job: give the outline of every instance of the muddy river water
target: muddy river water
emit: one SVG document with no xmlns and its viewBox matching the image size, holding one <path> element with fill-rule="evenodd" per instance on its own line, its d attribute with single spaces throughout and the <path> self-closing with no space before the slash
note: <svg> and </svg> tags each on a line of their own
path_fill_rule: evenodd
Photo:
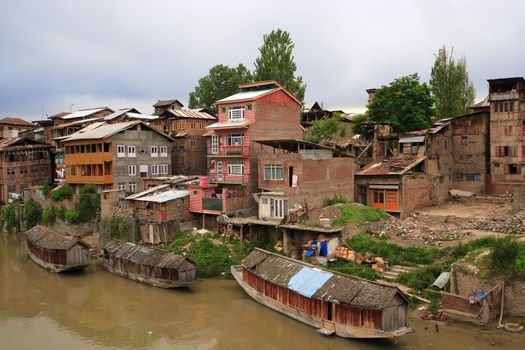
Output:
<svg viewBox="0 0 525 350">
<path fill-rule="evenodd" d="M 164 290 L 128 280 L 108 273 L 96 264 L 92 264 L 85 272 L 59 275 L 50 273 L 36 265 L 28 258 L 24 241 L 15 238 L 0 235 L 0 349 L 163 349 L 402 349 L 463 349 L 481 350 L 486 349 L 525 349 L 524 345 L 507 338 L 497 338 L 474 329 L 468 330 L 441 325 L 437 333 L 433 323 L 423 322 L 411 317 L 410 322 L 416 332 L 396 341 L 373 341 L 351 340 L 320 335 L 315 329 L 270 310 L 252 300 L 232 280 L 206 280 L 186 290 Z"/>
</svg>

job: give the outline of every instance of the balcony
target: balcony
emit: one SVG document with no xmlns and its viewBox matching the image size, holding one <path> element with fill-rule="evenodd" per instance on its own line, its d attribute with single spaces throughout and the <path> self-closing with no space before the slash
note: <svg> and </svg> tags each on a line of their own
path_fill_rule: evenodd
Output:
<svg viewBox="0 0 525 350">
<path fill-rule="evenodd" d="M 239 175 L 235 174 L 217 173 L 209 173 L 208 180 L 209 183 L 219 183 L 240 184 L 247 183 L 249 180 L 249 174 L 245 174 Z"/>
<path fill-rule="evenodd" d="M 204 210 L 221 212 L 223 209 L 223 203 L 222 199 L 203 198 L 202 201 L 202 209 Z"/>
<path fill-rule="evenodd" d="M 233 145 L 231 146 L 227 146 L 213 147 L 208 149 L 208 157 L 245 157 L 249 156 L 249 149 L 248 145 Z"/>
</svg>

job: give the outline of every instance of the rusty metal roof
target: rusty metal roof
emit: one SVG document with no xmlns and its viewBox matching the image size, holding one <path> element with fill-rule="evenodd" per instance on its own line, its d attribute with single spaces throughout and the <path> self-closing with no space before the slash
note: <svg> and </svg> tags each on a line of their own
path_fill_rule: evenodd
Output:
<svg viewBox="0 0 525 350">
<path fill-rule="evenodd" d="M 401 175 L 407 172 L 426 159 L 426 155 L 422 157 L 404 157 L 393 159 L 389 159 L 378 162 L 373 163 L 368 165 L 362 169 L 356 172 L 355 175 Z"/>
<path fill-rule="evenodd" d="M 191 109 L 183 107 L 184 108 L 172 110 L 168 110 L 169 113 L 178 118 L 193 119 L 197 119 L 216 120 L 216 118 L 210 114 L 206 112 L 203 108 Z"/>
<path fill-rule="evenodd" d="M 30 122 L 20 118 L 14 117 L 6 117 L 1 119 L 0 120 L 0 124 L 9 124 L 22 126 L 33 127 L 37 127 L 32 123 Z"/>
<path fill-rule="evenodd" d="M 51 147 L 51 145 L 32 139 L 21 136 L 20 137 L 1 139 L 0 142 L 0 150 L 11 148 L 23 148 L 28 147 L 26 148 L 43 147 Z"/>
<path fill-rule="evenodd" d="M 83 241 L 77 238 L 69 237 L 62 235 L 51 229 L 40 225 L 38 225 L 25 232 L 27 239 L 35 245 L 43 249 L 68 250 L 77 244 L 80 243 L 88 249 L 90 245 Z"/>
<path fill-rule="evenodd" d="M 288 288 L 289 281 L 300 271 L 306 268 L 316 271 L 321 271 L 329 273 L 333 275 L 313 293 L 312 298 L 337 303 L 372 309 L 381 309 L 385 308 L 397 293 L 407 302 L 405 295 L 395 286 L 387 283 L 371 281 L 357 277 L 336 272 L 283 256 L 257 248 L 242 261 L 242 266 L 266 281 L 275 284 L 284 288 Z"/>
</svg>

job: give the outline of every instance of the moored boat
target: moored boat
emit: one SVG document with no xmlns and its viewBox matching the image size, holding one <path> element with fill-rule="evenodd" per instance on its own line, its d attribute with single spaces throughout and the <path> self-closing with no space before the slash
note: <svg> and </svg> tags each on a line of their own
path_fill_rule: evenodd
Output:
<svg viewBox="0 0 525 350">
<path fill-rule="evenodd" d="M 196 276 L 196 270 L 195 263 L 186 257 L 148 246 L 143 246 L 117 240 L 111 240 L 105 246 L 103 252 L 102 264 L 104 268 L 113 273 L 130 279 L 163 288 L 173 288 L 189 286 L 199 281 Z"/>
<path fill-rule="evenodd" d="M 39 265 L 53 272 L 61 272 L 84 269 L 90 264 L 90 258 L 89 253 L 90 245 L 80 239 L 62 235 L 51 229 L 43 226 L 38 225 L 25 232 L 28 248 L 28 253 L 31 259 Z"/>
<path fill-rule="evenodd" d="M 239 265 L 230 267 L 235 279 L 248 295 L 263 305 L 316 328 L 321 333 L 327 335 L 334 334 L 347 338 L 391 338 L 401 336 L 414 331 L 408 324 L 408 299 L 396 286 L 384 283 L 375 282 L 313 266 L 313 265 L 256 248 Z"/>
</svg>

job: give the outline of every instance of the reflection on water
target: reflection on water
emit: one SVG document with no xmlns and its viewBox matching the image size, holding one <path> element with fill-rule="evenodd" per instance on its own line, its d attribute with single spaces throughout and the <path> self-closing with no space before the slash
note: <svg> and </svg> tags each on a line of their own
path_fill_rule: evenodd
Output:
<svg viewBox="0 0 525 350">
<path fill-rule="evenodd" d="M 178 290 L 167 290 L 153 287 L 132 281 L 110 274 L 94 263 L 84 271 L 72 274 L 51 274 L 30 261 L 26 253 L 25 243 L 13 237 L 0 236 L 0 349 L 127 349 L 132 348 L 155 349 L 407 349 L 473 349 L 478 350 L 499 348 L 518 349 L 520 344 L 507 343 L 491 346 L 484 335 L 478 332 L 470 333 L 442 327 L 437 334 L 432 324 L 411 320 L 417 331 L 400 340 L 392 341 L 358 341 L 320 335 L 312 328 L 272 311 L 253 301 L 232 281 L 208 280 L 186 289 Z"/>
</svg>

